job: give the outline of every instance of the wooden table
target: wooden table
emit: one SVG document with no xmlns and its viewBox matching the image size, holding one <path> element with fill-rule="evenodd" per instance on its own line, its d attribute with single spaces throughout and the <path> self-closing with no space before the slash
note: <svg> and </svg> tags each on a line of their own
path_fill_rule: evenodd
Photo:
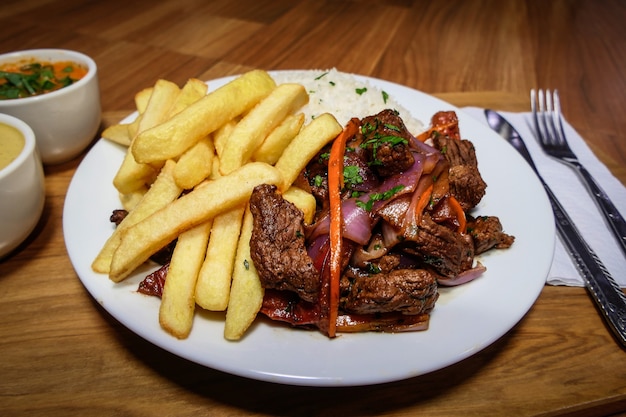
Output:
<svg viewBox="0 0 626 417">
<path fill-rule="evenodd" d="M 211 79 L 255 68 L 271 69 L 334 68 L 397 82 L 438 96 L 458 105 L 488 106 L 503 110 L 527 111 L 530 87 L 559 88 L 566 117 L 617 177 L 626 185 L 626 76 L 626 6 L 622 0 L 591 1 L 491 0 L 433 2 L 425 0 L 316 1 L 272 0 L 165 1 L 9 0 L 0 9 L 0 52 L 39 47 L 57 47 L 80 50 L 96 59 L 101 83 L 104 126 L 116 122 L 133 109 L 133 93 L 163 77 L 181 85 L 189 78 Z M 70 162 L 46 168 L 47 200 L 42 218 L 35 232 L 12 256 L 0 262 L 0 414 L 4 416 L 41 415 L 210 416 L 268 415 L 350 416 L 465 415 L 607 415 L 626 411 L 626 355 L 610 334 L 584 289 L 546 286 L 534 306 L 517 326 L 489 347 L 462 362 L 424 376 L 377 386 L 331 389 L 285 386 L 248 380 L 198 366 L 155 347 L 119 324 L 90 297 L 75 274 L 65 249 L 61 222 L 65 193 L 81 157 Z"/>
</svg>

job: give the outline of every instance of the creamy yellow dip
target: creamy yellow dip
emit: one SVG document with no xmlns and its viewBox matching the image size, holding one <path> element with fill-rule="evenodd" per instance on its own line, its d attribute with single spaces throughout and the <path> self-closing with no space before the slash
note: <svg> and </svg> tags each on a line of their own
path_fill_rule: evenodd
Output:
<svg viewBox="0 0 626 417">
<path fill-rule="evenodd" d="M 24 147 L 25 141 L 24 137 L 18 129 L 3 123 L 0 123 L 0 170 L 4 168 L 12 162 L 20 153 Z"/>
</svg>

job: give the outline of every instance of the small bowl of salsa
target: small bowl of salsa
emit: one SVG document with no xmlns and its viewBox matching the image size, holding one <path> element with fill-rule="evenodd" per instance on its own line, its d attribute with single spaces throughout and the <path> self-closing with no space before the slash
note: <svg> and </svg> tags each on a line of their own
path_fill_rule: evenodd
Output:
<svg viewBox="0 0 626 417">
<path fill-rule="evenodd" d="M 60 49 L 34 49 L 0 54 L 0 112 L 14 116 L 26 122 L 34 131 L 38 149 L 44 164 L 57 164 L 76 158 L 94 140 L 100 125 L 101 117 L 100 95 L 96 63 L 89 57 L 79 52 Z"/>
</svg>

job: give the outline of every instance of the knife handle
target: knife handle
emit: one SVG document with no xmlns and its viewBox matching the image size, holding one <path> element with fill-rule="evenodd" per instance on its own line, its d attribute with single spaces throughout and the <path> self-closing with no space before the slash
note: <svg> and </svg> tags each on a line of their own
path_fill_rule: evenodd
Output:
<svg viewBox="0 0 626 417">
<path fill-rule="evenodd" d="M 626 296 L 598 257 L 585 241 L 556 197 L 546 183 L 541 180 L 547 193 L 555 215 L 557 229 L 577 268 L 581 273 L 588 289 L 612 330 L 622 345 L 626 347 Z"/>
</svg>

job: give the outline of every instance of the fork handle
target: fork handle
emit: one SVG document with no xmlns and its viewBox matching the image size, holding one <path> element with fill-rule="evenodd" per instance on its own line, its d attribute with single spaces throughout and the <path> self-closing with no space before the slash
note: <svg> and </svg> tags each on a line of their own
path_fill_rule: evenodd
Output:
<svg viewBox="0 0 626 417">
<path fill-rule="evenodd" d="M 594 198 L 599 208 L 615 236 L 625 256 L 626 256 L 626 222 L 622 216 L 603 189 L 600 187 L 588 171 L 579 163 L 572 163 L 584 181 L 585 184 L 591 194 Z"/>
</svg>

